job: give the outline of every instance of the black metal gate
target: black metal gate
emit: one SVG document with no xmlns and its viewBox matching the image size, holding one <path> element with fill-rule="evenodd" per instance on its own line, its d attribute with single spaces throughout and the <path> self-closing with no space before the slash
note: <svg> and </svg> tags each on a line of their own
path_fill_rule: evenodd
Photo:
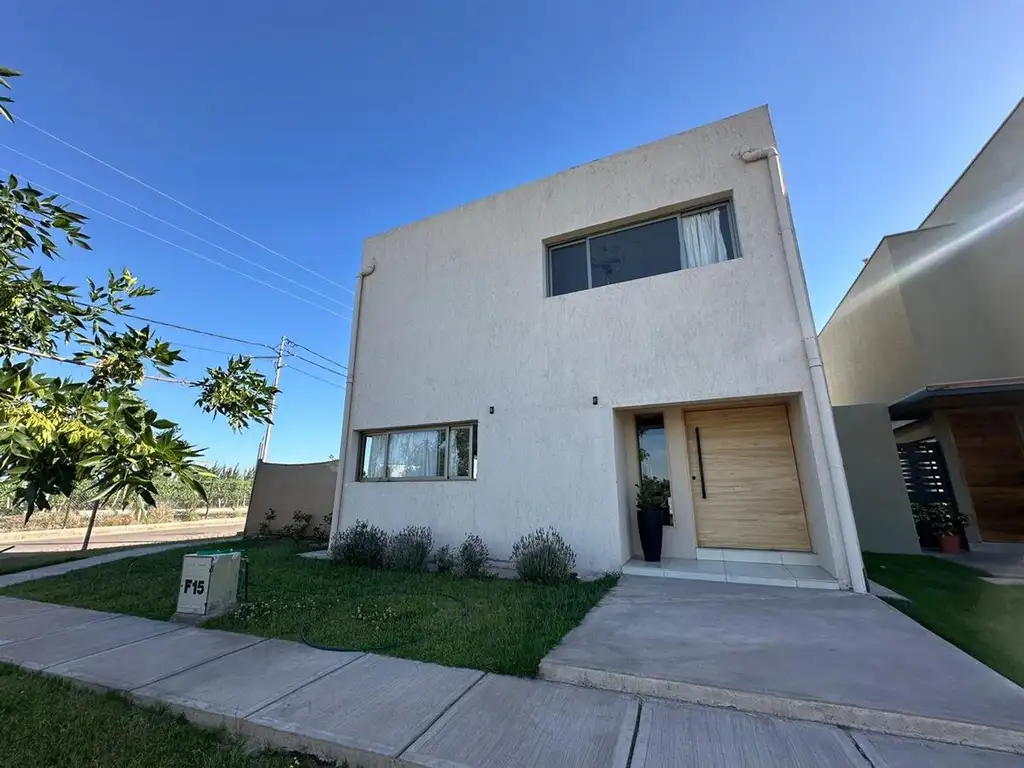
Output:
<svg viewBox="0 0 1024 768">
<path fill-rule="evenodd" d="M 904 481 L 911 504 L 919 504 L 928 505 L 942 502 L 947 503 L 955 510 L 957 509 L 956 499 L 950 482 L 948 470 L 940 444 L 935 438 L 926 438 L 920 440 L 897 444 L 898 453 Z M 925 548 L 938 548 L 938 542 L 935 536 L 926 526 L 918 525 L 917 530 L 921 546 Z M 965 537 L 961 528 L 960 533 L 963 546 L 967 547 Z"/>
</svg>

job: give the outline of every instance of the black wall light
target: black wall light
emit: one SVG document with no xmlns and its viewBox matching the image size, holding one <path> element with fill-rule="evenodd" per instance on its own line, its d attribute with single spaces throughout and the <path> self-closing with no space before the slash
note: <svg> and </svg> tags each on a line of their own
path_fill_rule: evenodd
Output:
<svg viewBox="0 0 1024 768">
<path fill-rule="evenodd" d="M 597 404 L 598 406 L 599 399 L 598 401 L 598 396 L 593 396 L 592 400 L 592 404 L 596 406 Z"/>
<path fill-rule="evenodd" d="M 490 414 L 494 414 L 495 411 L 494 406 L 490 406 L 489 411 Z"/>
</svg>

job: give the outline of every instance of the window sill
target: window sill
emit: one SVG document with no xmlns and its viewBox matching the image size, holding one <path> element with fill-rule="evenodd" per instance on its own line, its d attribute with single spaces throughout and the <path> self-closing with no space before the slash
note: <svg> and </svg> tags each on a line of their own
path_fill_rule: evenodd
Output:
<svg viewBox="0 0 1024 768">
<path fill-rule="evenodd" d="M 355 482 L 374 484 L 400 483 L 419 482 L 433 483 L 440 482 L 454 482 L 458 483 L 471 482 L 475 482 L 478 478 L 455 478 L 433 477 L 409 477 L 405 478 L 382 478 L 378 479 L 368 478 L 359 478 Z"/>
</svg>

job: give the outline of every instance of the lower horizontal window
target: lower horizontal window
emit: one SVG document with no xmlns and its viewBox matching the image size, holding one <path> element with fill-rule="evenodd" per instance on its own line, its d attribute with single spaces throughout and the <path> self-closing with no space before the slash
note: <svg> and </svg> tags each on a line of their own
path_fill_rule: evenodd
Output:
<svg viewBox="0 0 1024 768">
<path fill-rule="evenodd" d="M 477 461 L 475 424 L 454 424 L 432 427 L 363 433 L 361 443 L 361 457 L 358 479 L 370 481 L 433 479 L 467 480 L 476 478 Z"/>
</svg>

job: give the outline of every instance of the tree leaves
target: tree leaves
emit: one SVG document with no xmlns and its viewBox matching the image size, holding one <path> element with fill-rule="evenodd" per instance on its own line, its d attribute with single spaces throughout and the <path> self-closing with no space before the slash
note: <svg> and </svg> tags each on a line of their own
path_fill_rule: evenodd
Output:
<svg viewBox="0 0 1024 768">
<path fill-rule="evenodd" d="M 102 503 L 115 496 L 123 503 L 139 500 L 146 505 L 155 505 L 158 477 L 175 477 L 206 500 L 205 480 L 213 475 L 201 465 L 202 452 L 182 438 L 177 423 L 159 416 L 138 394 L 142 382 L 154 373 L 170 379 L 174 365 L 183 360 L 181 353 L 156 336 L 148 325 L 138 328 L 127 323 L 124 314 L 134 310 L 134 301 L 154 295 L 156 289 L 142 284 L 127 270 L 108 273 L 104 283 L 88 279 L 84 296 L 76 286 L 49 280 L 35 257 L 61 258 L 58 242 L 89 251 L 88 237 L 82 230 L 86 217 L 62 206 L 55 195 L 45 196 L 13 175 L 0 183 L 0 483 L 14 486 L 14 498 L 26 508 L 26 521 L 35 509 L 48 509 L 50 497 L 85 489 Z M 196 405 L 205 412 L 223 416 L 234 431 L 269 420 L 275 390 L 245 357 L 232 357 L 225 367 L 210 368 L 199 382 L 180 382 L 199 389 Z M 35 371 L 35 357 L 46 357 L 76 364 L 82 376 L 73 379 L 50 376 Z M 0 87 L 11 88 L 6 79 L 20 74 L 0 66 Z M 0 97 L 0 113 L 9 121 L 8 98 Z"/>
<path fill-rule="evenodd" d="M 18 77 L 22 73 L 5 67 L 0 67 L 0 86 L 6 89 L 10 90 L 11 86 L 8 81 L 8 78 Z M 13 117 L 5 104 L 13 103 L 13 99 L 3 96 L 0 99 L 0 115 L 9 122 L 13 122 Z"/>
</svg>

